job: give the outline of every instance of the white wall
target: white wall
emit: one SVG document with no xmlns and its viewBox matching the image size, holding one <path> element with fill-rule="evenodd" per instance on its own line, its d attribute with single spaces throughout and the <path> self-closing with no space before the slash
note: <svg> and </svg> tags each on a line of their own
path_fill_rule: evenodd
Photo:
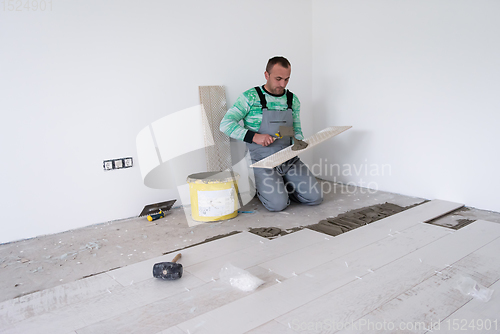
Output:
<svg viewBox="0 0 500 334">
<path fill-rule="evenodd" d="M 315 150 L 315 163 L 323 165 L 321 173 L 323 177 L 403 194 L 433 199 L 437 198 L 460 202 L 479 208 L 500 211 L 500 205 L 496 192 L 500 187 L 498 172 L 500 157 L 498 153 L 500 114 L 500 38 L 500 2 L 493 0 L 334 0 L 313 0 L 313 102 L 316 130 L 329 125 L 354 125 L 352 129 Z M 340 176 L 336 167 L 331 174 L 324 161 L 340 165 Z"/>
<path fill-rule="evenodd" d="M 104 1 L 52 0 L 52 6 L 43 11 L 23 11 L 0 10 L 0 107 L 2 118 L 0 137 L 2 160 L 0 198 L 0 242 L 6 242 L 138 215 L 144 205 L 178 197 L 176 190 L 151 190 L 143 185 L 136 155 L 135 138 L 141 129 L 163 116 L 199 103 L 198 85 L 225 85 L 229 105 L 246 89 L 265 82 L 263 74 L 267 59 L 275 55 L 285 55 L 293 64 L 292 79 L 289 88 L 301 97 L 303 114 L 310 112 L 312 103 L 311 88 L 312 39 L 311 2 L 299 0 L 247 1 L 216 0 L 208 1 L 193 1 L 151 0 L 142 2 L 129 0 Z M 128 156 L 135 157 L 134 168 L 104 172 L 102 166 L 103 160 Z M 305 131 L 312 132 L 312 118 L 303 115 Z M 190 169 L 206 170 L 204 161 L 193 161 Z M 178 140 L 190 140 L 188 134 Z"/>
</svg>

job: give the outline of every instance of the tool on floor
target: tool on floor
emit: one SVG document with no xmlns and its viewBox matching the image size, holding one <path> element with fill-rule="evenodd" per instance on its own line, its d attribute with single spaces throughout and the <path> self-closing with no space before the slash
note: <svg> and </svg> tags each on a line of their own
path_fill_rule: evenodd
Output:
<svg viewBox="0 0 500 334">
<path fill-rule="evenodd" d="M 182 264 L 176 262 L 181 258 L 181 253 L 178 253 L 171 262 L 162 262 L 154 264 L 153 269 L 153 276 L 156 278 L 160 278 L 166 280 L 175 280 L 181 278 L 183 273 L 183 269 Z"/>
<path fill-rule="evenodd" d="M 161 212 L 165 213 L 166 212 L 170 210 L 173 205 L 176 201 L 177 200 L 171 200 L 169 201 L 161 202 L 145 206 L 142 211 L 139 215 L 139 217 L 142 217 L 147 215 L 151 215 L 158 214 Z"/>
<path fill-rule="evenodd" d="M 147 217 L 148 221 L 152 221 L 165 217 L 165 214 L 161 209 L 160 212 L 156 214 L 148 215 Z"/>
</svg>

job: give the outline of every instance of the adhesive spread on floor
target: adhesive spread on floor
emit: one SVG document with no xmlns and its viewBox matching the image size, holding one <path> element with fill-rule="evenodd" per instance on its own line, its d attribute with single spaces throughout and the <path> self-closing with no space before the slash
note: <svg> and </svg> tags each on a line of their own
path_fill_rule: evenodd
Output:
<svg viewBox="0 0 500 334">
<path fill-rule="evenodd" d="M 241 231 L 234 231 L 224 234 L 217 235 L 206 239 L 205 240 L 188 246 L 163 253 L 162 254 L 164 255 L 181 251 L 182 250 L 196 246 L 202 244 L 216 240 L 226 237 L 236 234 L 241 233 Z"/>
<path fill-rule="evenodd" d="M 427 222 L 426 223 L 434 225 L 441 226 L 457 230 L 468 225 L 472 223 L 481 217 L 474 213 L 475 209 L 471 210 L 472 209 L 465 207 L 461 208 L 456 210 L 448 214 L 434 219 Z"/>
<path fill-rule="evenodd" d="M 383 203 L 385 204 L 380 204 L 349 211 L 334 217 L 323 220 L 316 224 L 307 226 L 307 228 L 333 236 L 338 235 L 359 227 L 387 217 L 413 207 L 414 206 L 403 207 L 390 203 Z"/>
<path fill-rule="evenodd" d="M 275 227 L 263 227 L 261 228 L 251 228 L 250 227 L 249 232 L 266 238 L 271 239 L 275 238 L 279 236 L 283 236 L 303 229 L 303 227 L 298 227 L 285 230 Z"/>
<path fill-rule="evenodd" d="M 312 225 L 297 227 L 285 230 L 275 227 L 250 228 L 249 232 L 266 238 L 271 239 L 301 230 L 301 229 L 306 228 L 334 236 L 387 217 L 413 207 L 416 205 L 414 205 L 403 207 L 390 203 L 384 203 L 349 211 L 333 218 L 328 218 Z"/>
</svg>

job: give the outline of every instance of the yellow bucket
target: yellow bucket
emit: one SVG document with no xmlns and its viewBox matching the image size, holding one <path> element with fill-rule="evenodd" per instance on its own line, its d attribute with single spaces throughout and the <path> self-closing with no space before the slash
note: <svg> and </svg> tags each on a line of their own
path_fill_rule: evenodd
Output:
<svg viewBox="0 0 500 334">
<path fill-rule="evenodd" d="M 238 212 L 238 190 L 237 181 L 239 174 L 232 172 L 206 172 L 189 175 L 186 182 L 189 183 L 192 218 L 197 221 L 216 221 L 229 219 L 237 216 Z"/>
</svg>

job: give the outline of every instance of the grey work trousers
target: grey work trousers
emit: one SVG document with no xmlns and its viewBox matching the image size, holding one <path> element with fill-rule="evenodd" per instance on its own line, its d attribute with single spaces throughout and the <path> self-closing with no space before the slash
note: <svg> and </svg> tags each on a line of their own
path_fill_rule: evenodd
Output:
<svg viewBox="0 0 500 334">
<path fill-rule="evenodd" d="M 307 205 L 317 205 L 322 202 L 323 196 L 321 186 L 305 164 L 298 158 L 289 168 L 285 173 L 281 173 L 276 169 L 254 168 L 255 185 L 258 197 L 264 206 L 270 211 L 282 211 L 290 204 L 290 200 Z"/>
</svg>

